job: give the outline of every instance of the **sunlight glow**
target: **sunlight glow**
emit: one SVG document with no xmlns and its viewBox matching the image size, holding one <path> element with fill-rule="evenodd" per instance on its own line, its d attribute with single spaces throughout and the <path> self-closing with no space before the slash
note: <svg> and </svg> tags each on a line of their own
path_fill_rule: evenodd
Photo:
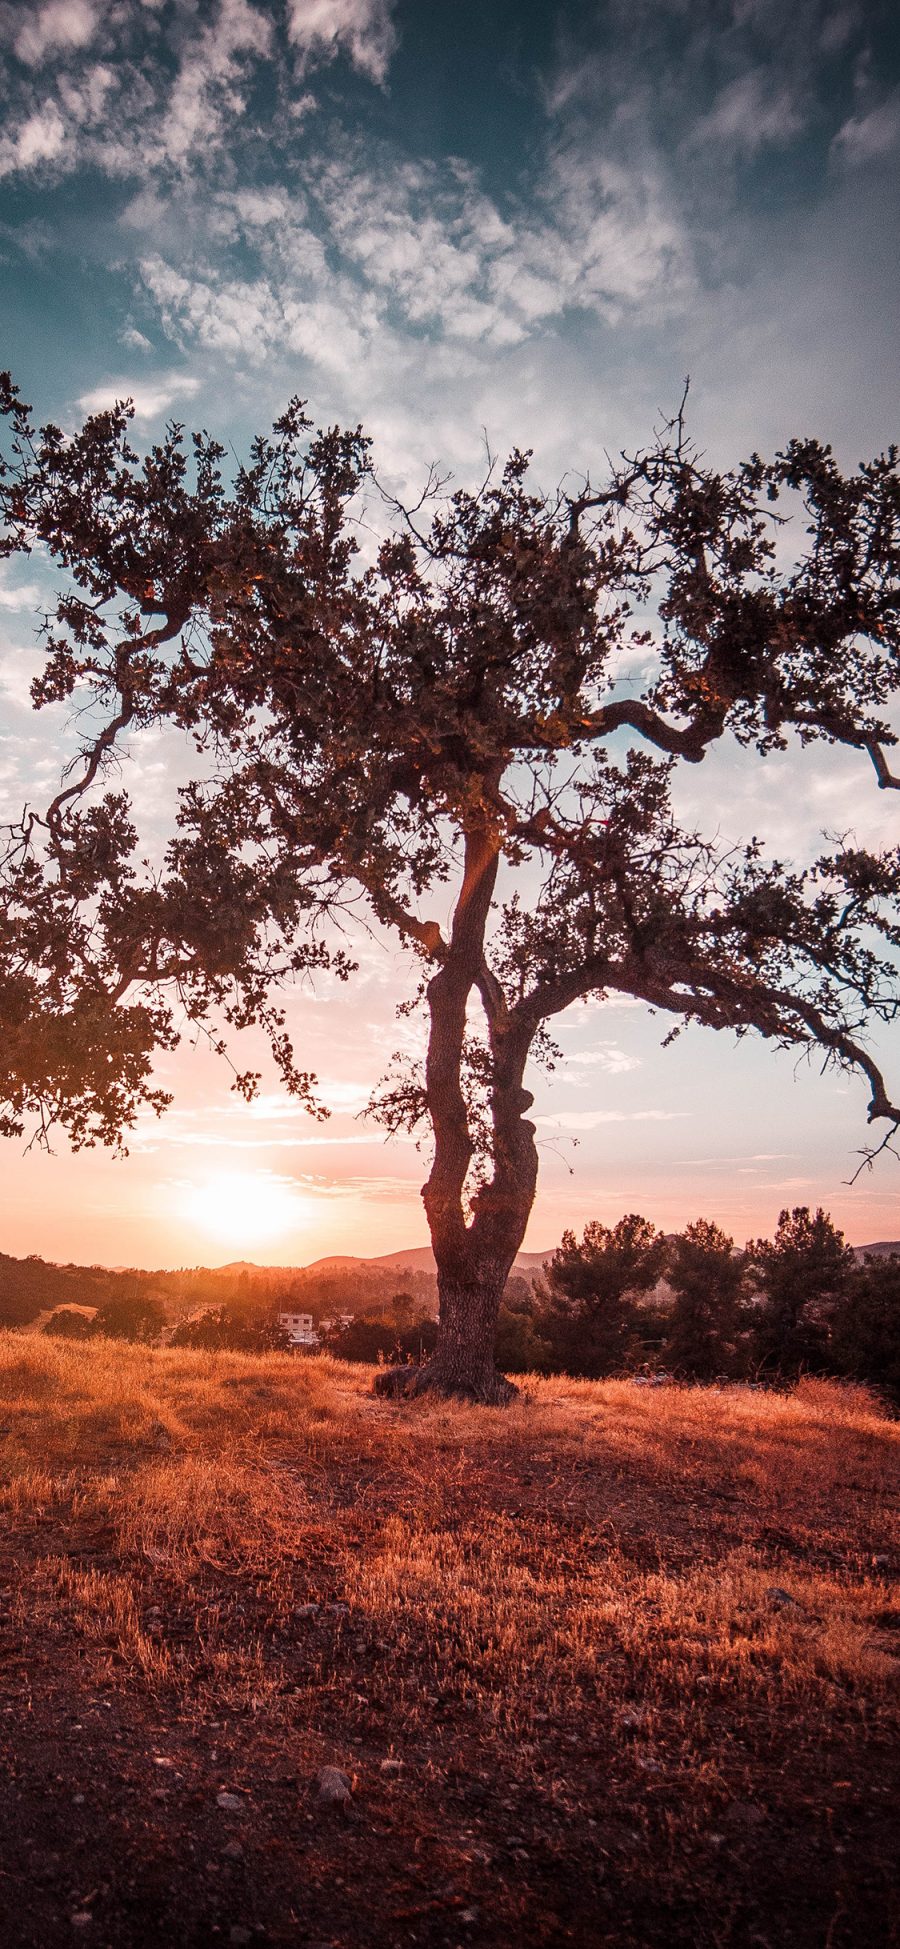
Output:
<svg viewBox="0 0 900 1949">
<path fill-rule="evenodd" d="M 248 1248 L 292 1231 L 303 1224 L 308 1215 L 308 1202 L 298 1195 L 292 1181 L 268 1173 L 239 1172 L 214 1174 L 200 1184 L 194 1183 L 184 1185 L 180 1202 L 181 1215 L 207 1234 L 224 1244 Z"/>
</svg>

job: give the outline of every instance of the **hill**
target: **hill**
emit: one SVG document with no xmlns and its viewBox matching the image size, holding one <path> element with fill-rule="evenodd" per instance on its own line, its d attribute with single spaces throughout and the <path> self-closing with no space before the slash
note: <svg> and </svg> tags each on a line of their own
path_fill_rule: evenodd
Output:
<svg viewBox="0 0 900 1949">
<path fill-rule="evenodd" d="M 437 1271 L 432 1247 L 425 1245 L 397 1250 L 371 1258 L 355 1255 L 329 1255 L 300 1266 L 262 1266 L 246 1261 L 235 1261 L 215 1270 L 224 1273 L 265 1273 L 286 1275 L 331 1273 L 369 1268 L 408 1269 L 433 1274 Z M 513 1270 L 526 1278 L 536 1275 L 556 1248 L 551 1246 L 545 1253 L 518 1253 Z"/>
<path fill-rule="evenodd" d="M 61 1949 L 76 1939 L 128 1949 L 155 1943 L 325 1943 L 374 1949 L 617 1944 L 617 1949 L 874 1948 L 891 1942 L 898 1874 L 893 1817 L 900 1781 L 897 1703 L 900 1433 L 860 1390 L 810 1383 L 789 1395 L 537 1380 L 513 1409 L 392 1409 L 370 1398 L 371 1373 L 318 1358 L 207 1356 L 22 1338 L 0 1333 L 0 1762 L 11 1788 L 0 1798 L 1 1949 Z M 340 1769 L 349 1807 L 328 1811 L 313 1785 L 323 1766 Z"/>
<path fill-rule="evenodd" d="M 429 1245 L 379 1256 L 369 1263 L 400 1268 L 406 1267 L 435 1272 L 435 1261 L 433 1251 Z M 540 1274 L 545 1261 L 551 1257 L 556 1248 L 551 1246 L 544 1252 L 520 1252 L 514 1261 L 513 1272 L 523 1277 L 531 1279 Z"/>
</svg>

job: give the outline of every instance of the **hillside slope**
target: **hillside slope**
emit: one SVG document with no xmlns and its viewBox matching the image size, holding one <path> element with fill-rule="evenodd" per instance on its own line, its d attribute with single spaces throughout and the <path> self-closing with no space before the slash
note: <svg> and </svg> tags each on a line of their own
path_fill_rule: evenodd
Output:
<svg viewBox="0 0 900 1949">
<path fill-rule="evenodd" d="M 900 1786 L 898 1426 L 880 1417 L 864 1394 L 821 1383 L 790 1395 L 542 1381 L 509 1412 L 438 1405 L 398 1411 L 370 1398 L 368 1374 L 327 1361 L 161 1353 L 104 1342 L 83 1346 L 0 1336 L 0 1761 L 10 1786 L 0 1797 L 1 1949 L 56 1949 L 79 1938 L 105 1949 L 207 1949 L 215 1942 L 439 1949 L 615 1944 L 617 1949 L 878 1948 L 892 1940 L 898 1873 L 892 1810 Z M 325 1811 L 312 1784 L 322 1766 L 337 1766 L 353 1788 L 346 1811 Z"/>
</svg>

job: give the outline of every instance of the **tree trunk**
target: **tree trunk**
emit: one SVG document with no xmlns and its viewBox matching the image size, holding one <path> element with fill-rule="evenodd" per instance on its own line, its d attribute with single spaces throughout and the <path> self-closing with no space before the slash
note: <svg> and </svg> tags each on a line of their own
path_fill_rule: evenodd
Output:
<svg viewBox="0 0 900 1949">
<path fill-rule="evenodd" d="M 424 1365 L 391 1369 L 376 1377 L 376 1393 L 412 1396 L 429 1392 L 491 1405 L 506 1405 L 515 1397 L 517 1390 L 496 1368 L 494 1356 L 497 1316 L 507 1274 L 503 1270 L 473 1262 L 468 1275 L 439 1273 L 439 1336 L 435 1352 Z"/>
<path fill-rule="evenodd" d="M 518 1391 L 496 1368 L 494 1356 L 497 1316 L 507 1274 L 489 1266 L 473 1264 L 468 1274 L 438 1275 L 439 1307 L 439 1338 L 434 1354 L 424 1365 L 389 1369 L 376 1377 L 375 1389 L 378 1394 L 411 1396 L 429 1392 L 491 1405 L 507 1405 Z"/>
<path fill-rule="evenodd" d="M 515 1021 L 508 1014 L 500 986 L 487 971 L 484 950 L 485 928 L 496 878 L 499 844 L 491 827 L 481 824 L 467 833 L 464 877 L 446 958 L 429 985 L 430 1032 L 426 1068 L 426 1094 L 435 1143 L 432 1171 L 422 1191 L 438 1273 L 439 1335 L 434 1355 L 424 1366 L 392 1369 L 376 1377 L 376 1392 L 392 1396 L 434 1392 L 489 1404 L 507 1404 L 517 1389 L 495 1369 L 494 1354 L 497 1316 L 505 1284 L 525 1232 L 535 1193 L 538 1169 L 533 1124 L 523 1118 L 533 1099 L 521 1084 L 536 1021 Z M 472 1219 L 466 1224 L 463 1193 L 474 1150 L 461 1076 L 468 998 L 477 986 L 488 1018 L 492 1065 L 491 1107 L 493 1138 L 493 1177 L 472 1197 Z"/>
</svg>

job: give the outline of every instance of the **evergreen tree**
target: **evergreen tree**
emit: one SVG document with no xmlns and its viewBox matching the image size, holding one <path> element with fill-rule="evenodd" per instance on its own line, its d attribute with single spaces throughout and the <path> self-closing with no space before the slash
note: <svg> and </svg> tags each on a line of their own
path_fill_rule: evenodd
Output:
<svg viewBox="0 0 900 1949">
<path fill-rule="evenodd" d="M 735 1374 L 741 1366 L 740 1333 L 743 1320 L 742 1301 L 745 1279 L 745 1255 L 735 1253 L 733 1240 L 715 1224 L 701 1218 L 690 1225 L 670 1243 L 666 1274 L 673 1291 L 672 1307 L 668 1317 L 664 1353 L 666 1364 L 680 1377 L 707 1380 L 719 1375 Z"/>
<path fill-rule="evenodd" d="M 900 1255 L 883 1257 L 867 1256 L 862 1264 L 854 1267 L 833 1316 L 829 1358 L 830 1367 L 838 1374 L 873 1385 L 900 1403 Z"/>
<path fill-rule="evenodd" d="M 819 1371 L 827 1366 L 830 1320 L 847 1295 L 854 1263 L 854 1254 L 825 1210 L 800 1207 L 781 1211 L 774 1239 L 753 1241 L 747 1246 L 748 1261 L 758 1296 L 753 1338 L 753 1358 L 762 1369 L 792 1376 L 804 1369 Z"/>
<path fill-rule="evenodd" d="M 661 1275 L 665 1261 L 665 1239 L 646 1219 L 634 1213 L 625 1215 L 612 1229 L 591 1220 L 578 1243 L 572 1230 L 564 1233 L 561 1245 L 545 1268 L 545 1285 L 539 1289 L 535 1324 L 539 1335 L 548 1344 L 553 1365 L 571 1374 L 597 1378 L 626 1371 L 635 1337 L 639 1335 L 641 1320 L 639 1297 L 648 1294 Z"/>
</svg>

